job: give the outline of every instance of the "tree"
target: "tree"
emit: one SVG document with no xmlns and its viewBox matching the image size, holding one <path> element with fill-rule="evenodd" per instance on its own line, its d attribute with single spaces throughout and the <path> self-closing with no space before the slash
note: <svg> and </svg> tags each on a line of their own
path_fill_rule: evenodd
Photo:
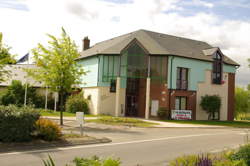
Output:
<svg viewBox="0 0 250 166">
<path fill-rule="evenodd" d="M 10 71 L 5 70 L 4 68 L 6 64 L 15 64 L 16 62 L 15 58 L 14 60 L 14 55 L 10 54 L 10 52 L 9 52 L 11 48 L 7 46 L 3 43 L 3 35 L 0 31 L 0 82 L 4 81 L 5 76 L 8 76 L 9 72 Z"/>
<path fill-rule="evenodd" d="M 75 42 L 71 40 L 71 39 L 64 29 L 62 29 L 61 37 L 57 38 L 55 36 L 48 34 L 49 39 L 47 47 L 39 43 L 37 47 L 32 50 L 34 57 L 35 62 L 38 67 L 39 68 L 27 70 L 28 74 L 37 80 L 43 82 L 46 86 L 50 87 L 52 91 L 59 93 L 60 103 L 60 124 L 63 125 L 63 114 L 65 102 L 65 95 L 72 91 L 72 86 L 81 83 L 81 75 L 85 74 L 85 73 L 81 65 L 74 60 L 80 56 L 80 55 L 77 49 Z"/>
<path fill-rule="evenodd" d="M 204 95 L 206 96 L 202 96 L 201 99 L 200 105 L 204 111 L 206 111 L 208 114 L 208 120 L 211 120 L 211 116 L 212 116 L 212 120 L 216 119 L 215 118 L 215 113 L 218 112 L 219 112 L 221 105 L 221 99 L 218 95 L 214 95 L 208 96 L 210 95 Z"/>
<path fill-rule="evenodd" d="M 249 92 L 250 90 L 250 84 L 248 84 L 247 89 Z"/>
<path fill-rule="evenodd" d="M 245 114 L 249 112 L 250 110 L 250 92 L 242 88 L 238 87 L 236 87 L 235 94 L 235 114 L 236 112 L 235 116 L 238 118 L 243 114 Z"/>
</svg>

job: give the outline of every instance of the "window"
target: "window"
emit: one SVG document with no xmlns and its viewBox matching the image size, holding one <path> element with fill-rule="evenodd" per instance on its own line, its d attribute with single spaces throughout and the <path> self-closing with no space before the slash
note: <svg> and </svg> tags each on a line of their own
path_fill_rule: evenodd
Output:
<svg viewBox="0 0 250 166">
<path fill-rule="evenodd" d="M 150 65 L 151 69 L 150 72 L 150 76 L 152 80 L 152 82 L 163 83 L 167 83 L 167 57 L 165 56 L 151 56 L 150 59 Z"/>
<path fill-rule="evenodd" d="M 213 55 L 213 67 L 212 80 L 213 84 L 221 84 L 222 80 L 222 57 L 220 53 L 218 51 L 217 53 Z"/>
<path fill-rule="evenodd" d="M 186 110 L 187 108 L 187 97 L 183 97 L 177 96 L 175 99 L 175 110 Z"/>
<path fill-rule="evenodd" d="M 182 68 L 178 67 L 177 70 L 177 83 L 176 88 L 182 90 L 187 90 L 188 88 L 188 69 L 186 68 Z"/>
</svg>

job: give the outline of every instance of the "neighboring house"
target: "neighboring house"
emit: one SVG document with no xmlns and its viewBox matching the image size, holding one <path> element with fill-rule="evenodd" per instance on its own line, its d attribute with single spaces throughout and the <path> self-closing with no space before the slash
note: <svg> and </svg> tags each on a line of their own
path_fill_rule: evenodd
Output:
<svg viewBox="0 0 250 166">
<path fill-rule="evenodd" d="M 37 88 L 37 94 L 45 96 L 46 94 L 46 88 L 42 83 L 35 80 L 32 77 L 28 76 L 26 71 L 24 70 L 27 69 L 37 68 L 35 64 L 16 64 L 14 65 L 7 65 L 5 66 L 5 70 L 9 71 L 9 75 L 7 77 L 6 75 L 5 81 L 1 82 L 0 83 L 0 89 L 2 90 L 7 89 L 8 86 L 12 84 L 10 83 L 14 80 L 18 80 L 22 82 L 22 84 L 28 83 L 31 87 Z M 52 91 L 51 93 L 48 89 L 48 94 L 51 98 L 53 96 Z"/>
<path fill-rule="evenodd" d="M 134 32 L 110 39 L 96 44 L 89 48 L 89 39 L 85 38 L 83 42 L 84 49 L 82 52 L 78 62 L 83 65 L 85 69 L 88 73 L 82 78 L 85 83 L 81 85 L 84 91 L 84 95 L 90 97 L 91 101 L 91 112 L 94 114 L 108 114 L 118 116 L 135 116 L 147 118 L 157 116 L 157 108 L 164 107 L 168 110 L 192 110 L 192 120 L 206 120 L 208 116 L 206 112 L 201 109 L 200 105 L 201 97 L 205 95 L 220 95 L 222 102 L 222 106 L 217 116 L 221 120 L 233 120 L 234 108 L 235 73 L 239 64 L 224 55 L 218 47 L 214 47 L 204 42 L 143 30 L 139 30 Z"/>
</svg>

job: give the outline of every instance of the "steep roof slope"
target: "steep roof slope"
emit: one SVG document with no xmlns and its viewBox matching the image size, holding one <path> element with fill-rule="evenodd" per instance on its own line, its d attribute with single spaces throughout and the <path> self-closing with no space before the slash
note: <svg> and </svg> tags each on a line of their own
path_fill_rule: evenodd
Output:
<svg viewBox="0 0 250 166">
<path fill-rule="evenodd" d="M 96 44 L 90 48 L 82 52 L 79 59 L 95 55 L 102 54 L 120 54 L 121 52 L 129 43 L 135 39 L 138 40 L 151 55 L 172 55 L 190 58 L 208 61 L 212 61 L 212 54 L 212 50 L 218 50 L 205 42 L 179 37 L 169 35 L 150 31 L 144 30 L 139 30 L 134 32 L 130 33 L 107 40 Z M 225 56 L 224 61 L 225 63 L 238 66 L 239 64 L 229 58 Z M 208 55 L 209 52 L 211 55 Z"/>
</svg>

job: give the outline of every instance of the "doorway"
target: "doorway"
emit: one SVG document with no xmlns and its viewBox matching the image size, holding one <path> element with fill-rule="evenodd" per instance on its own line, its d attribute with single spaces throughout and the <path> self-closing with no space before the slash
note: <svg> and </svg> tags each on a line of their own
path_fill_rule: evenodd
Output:
<svg viewBox="0 0 250 166">
<path fill-rule="evenodd" d="M 146 79 L 138 78 L 127 78 L 126 97 L 126 110 L 125 115 L 129 117 L 143 117 L 145 116 L 145 112 L 146 86 Z"/>
</svg>

